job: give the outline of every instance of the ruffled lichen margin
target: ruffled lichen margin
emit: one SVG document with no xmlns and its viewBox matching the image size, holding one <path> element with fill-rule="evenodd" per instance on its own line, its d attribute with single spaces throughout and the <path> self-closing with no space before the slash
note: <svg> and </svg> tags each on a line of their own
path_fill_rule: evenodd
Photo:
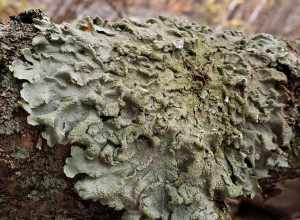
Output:
<svg viewBox="0 0 300 220">
<path fill-rule="evenodd" d="M 299 77 L 297 57 L 289 51 L 287 43 L 266 34 L 248 35 L 235 31 L 215 33 L 208 28 L 184 20 L 162 17 L 147 20 L 143 23 L 130 20 L 121 20 L 113 22 L 87 18 L 73 25 L 68 24 L 56 25 L 45 17 L 33 20 L 40 33 L 32 40 L 32 47 L 23 50 L 23 60 L 15 60 L 11 67 L 15 77 L 24 81 L 21 93 L 23 107 L 29 113 L 28 124 L 45 126 L 43 135 L 50 147 L 56 144 L 72 144 L 71 157 L 67 158 L 64 169 L 66 176 L 72 178 L 81 173 L 74 187 L 82 199 L 91 199 L 119 210 L 126 209 L 122 219 L 156 219 L 171 220 L 194 219 L 219 219 L 228 218 L 226 208 L 219 205 L 225 197 L 252 196 L 259 190 L 257 179 L 268 175 L 268 170 L 290 167 L 288 155 L 294 133 L 285 116 L 284 108 L 287 100 L 287 76 L 280 67 L 290 68 L 294 77 Z"/>
</svg>

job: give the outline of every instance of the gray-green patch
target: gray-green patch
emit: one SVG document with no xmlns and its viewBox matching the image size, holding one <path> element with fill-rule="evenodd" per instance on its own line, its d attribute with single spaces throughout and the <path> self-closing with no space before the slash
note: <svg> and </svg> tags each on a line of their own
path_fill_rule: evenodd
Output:
<svg viewBox="0 0 300 220">
<path fill-rule="evenodd" d="M 28 124 L 46 126 L 43 135 L 50 147 L 56 144 L 72 144 L 71 157 L 67 158 L 64 168 L 66 176 L 72 178 L 79 174 L 85 174 L 74 186 L 82 199 L 91 199 L 119 210 L 126 209 L 123 219 L 159 219 L 168 220 L 197 219 L 226 219 L 226 210 L 219 209 L 216 202 L 227 197 L 252 196 L 260 189 L 257 180 L 271 169 L 289 166 L 288 155 L 283 149 L 289 149 L 293 133 L 284 116 L 284 86 L 287 82 L 287 76 L 274 67 L 282 62 L 296 69 L 295 62 L 289 59 L 286 42 L 265 34 L 244 36 L 241 32 L 227 31 L 217 34 L 207 28 L 181 20 L 163 17 L 149 20 L 142 24 L 128 20 L 120 20 L 116 22 L 104 22 L 100 19 L 86 19 L 75 25 L 55 25 L 45 18 L 34 22 L 41 33 L 33 39 L 31 48 L 23 50 L 24 60 L 16 60 L 11 67 L 16 78 L 25 80 L 21 93 L 24 109 L 29 113 Z"/>
</svg>

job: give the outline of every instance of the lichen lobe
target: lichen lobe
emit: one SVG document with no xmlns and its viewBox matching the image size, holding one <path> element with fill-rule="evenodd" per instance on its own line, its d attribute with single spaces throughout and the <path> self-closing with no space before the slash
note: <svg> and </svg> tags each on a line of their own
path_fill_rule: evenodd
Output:
<svg viewBox="0 0 300 220">
<path fill-rule="evenodd" d="M 257 176 L 268 172 L 268 168 L 289 167 L 287 155 L 282 149 L 289 147 L 293 132 L 285 120 L 283 112 L 282 89 L 287 80 L 285 74 L 271 67 L 280 61 L 294 65 L 287 57 L 288 53 L 285 43 L 268 35 L 259 35 L 247 37 L 235 32 L 214 33 L 202 26 L 168 18 L 151 19 L 143 24 L 127 20 L 109 23 L 96 19 L 85 19 L 75 26 L 53 24 L 45 17 L 34 21 L 42 33 L 33 39 L 32 48 L 23 50 L 25 61 L 17 60 L 11 65 L 16 78 L 25 80 L 21 93 L 24 109 L 29 113 L 28 122 L 33 125 L 44 125 L 46 129 L 43 134 L 49 146 L 72 143 L 71 157 L 67 158 L 64 170 L 66 176 L 73 178 L 80 173 L 86 176 L 75 184 L 75 188 L 81 198 L 95 200 L 118 210 L 125 209 L 124 219 L 138 219 L 142 216 L 149 219 L 222 219 L 227 215 L 217 207 L 215 201 L 230 197 L 253 195 L 258 189 Z"/>
</svg>

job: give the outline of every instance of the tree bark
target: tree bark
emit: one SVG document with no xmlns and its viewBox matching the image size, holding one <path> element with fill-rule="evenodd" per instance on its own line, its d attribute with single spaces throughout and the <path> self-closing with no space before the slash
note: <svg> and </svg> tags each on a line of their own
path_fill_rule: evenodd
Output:
<svg viewBox="0 0 300 220">
<path fill-rule="evenodd" d="M 204 219 L 203 214 L 210 219 L 229 218 L 230 206 L 237 206 L 232 215 L 243 220 L 243 206 L 253 207 L 265 219 L 283 219 L 294 218 L 298 213 L 297 207 L 281 207 L 278 197 L 270 202 L 272 189 L 280 188 L 281 196 L 285 188 L 279 187 L 280 182 L 288 183 L 289 191 L 296 185 L 289 179 L 297 180 L 300 148 L 299 90 L 300 86 L 299 53 L 291 43 L 265 34 L 254 35 L 231 31 L 216 33 L 206 27 L 162 17 L 142 23 L 125 20 L 110 23 L 97 18 L 84 20 L 75 25 L 54 25 L 39 11 L 29 11 L 12 18 L 9 25 L 2 25 L 0 31 L 1 46 L 0 53 L 0 101 L 1 105 L 0 128 L 0 219 L 121 219 L 122 211 L 117 211 L 104 205 L 120 210 L 125 209 L 124 219 L 152 218 L 173 219 Z M 126 194 L 128 189 L 137 191 L 138 180 L 152 187 L 143 189 L 138 196 Z M 255 197 L 259 202 L 236 198 L 252 196 L 262 191 L 265 197 Z M 106 137 L 102 144 L 99 138 L 107 129 L 113 137 Z M 200 201 L 208 207 L 206 212 L 198 211 Z M 184 195 L 186 189 L 198 196 Z M 152 176 L 162 179 L 152 184 Z M 116 168 L 122 170 L 122 174 L 109 170 Z M 105 169 L 107 178 L 100 174 Z M 157 208 L 154 201 L 162 206 Z M 147 176 L 151 172 L 150 182 Z M 199 195 L 204 197 L 198 201 Z"/>
</svg>

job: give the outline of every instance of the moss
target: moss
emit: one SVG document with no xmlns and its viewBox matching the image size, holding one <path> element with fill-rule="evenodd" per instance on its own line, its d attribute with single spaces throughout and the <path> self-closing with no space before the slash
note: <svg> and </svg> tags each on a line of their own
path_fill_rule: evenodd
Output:
<svg viewBox="0 0 300 220">
<path fill-rule="evenodd" d="M 55 25 L 45 17 L 41 20 L 36 20 L 36 26 L 41 32 L 32 42 L 32 47 L 23 51 L 25 61 L 17 60 L 11 65 L 16 78 L 25 80 L 21 93 L 24 108 L 29 113 L 28 122 L 33 125 L 43 125 L 46 129 L 43 134 L 49 145 L 72 143 L 71 157 L 67 158 L 64 170 L 66 175 L 72 178 L 79 174 L 86 175 L 74 185 L 81 198 L 95 200 L 119 210 L 125 209 L 124 219 L 138 219 L 142 216 L 149 219 L 221 219 L 226 217 L 226 211 L 219 209 L 215 202 L 226 197 L 252 196 L 260 189 L 257 180 L 260 173 L 267 173 L 271 169 L 289 166 L 286 149 L 290 147 L 293 131 L 284 117 L 286 74 L 274 67 L 281 61 L 296 70 L 294 61 L 290 59 L 286 43 L 269 35 L 255 35 L 245 36 L 239 32 L 215 33 L 206 28 L 179 20 L 162 17 L 150 20 L 143 25 L 127 20 L 106 23 L 99 20 L 84 19 L 79 25 Z"/>
</svg>

